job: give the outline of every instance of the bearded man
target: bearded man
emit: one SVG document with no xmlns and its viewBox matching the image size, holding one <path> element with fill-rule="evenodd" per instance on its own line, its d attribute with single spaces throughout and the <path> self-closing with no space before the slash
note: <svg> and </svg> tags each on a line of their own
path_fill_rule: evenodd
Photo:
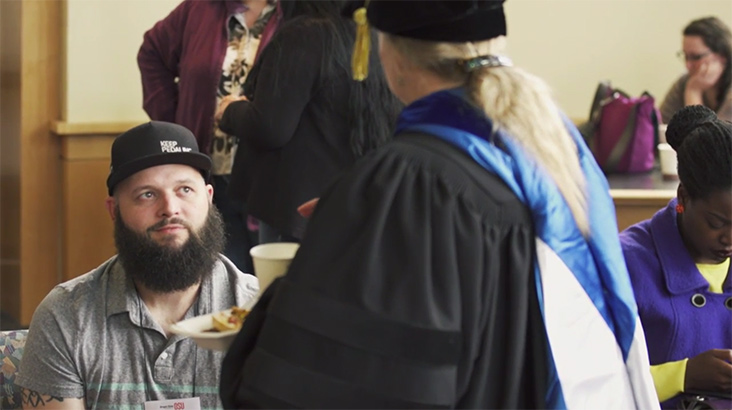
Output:
<svg viewBox="0 0 732 410">
<path fill-rule="evenodd" d="M 184 403 L 186 409 L 222 407 L 218 396 L 218 382 L 223 352 L 199 349 L 192 340 L 170 333 L 170 325 L 184 319 L 250 303 L 258 292 L 257 279 L 240 271 L 221 252 L 225 244 L 222 220 L 212 203 L 213 187 L 206 183 L 212 161 L 199 151 L 194 135 L 184 127 L 174 124 L 154 121 L 136 127 L 118 136 L 112 147 L 106 206 L 114 223 L 114 236 L 118 254 L 90 272 L 55 287 L 38 307 L 32 319 L 21 367 L 16 383 L 23 387 L 23 408 L 85 409 L 93 408 L 174 408 L 173 402 Z"/>
</svg>

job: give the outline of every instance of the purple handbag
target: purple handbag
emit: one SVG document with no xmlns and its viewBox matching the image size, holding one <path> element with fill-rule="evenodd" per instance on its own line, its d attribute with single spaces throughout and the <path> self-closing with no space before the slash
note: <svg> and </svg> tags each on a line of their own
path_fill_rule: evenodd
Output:
<svg viewBox="0 0 732 410">
<path fill-rule="evenodd" d="M 605 173 L 633 173 L 650 171 L 654 165 L 655 148 L 658 143 L 658 121 L 660 114 L 655 106 L 655 100 L 649 93 L 645 92 L 639 97 L 631 97 L 619 90 L 612 87 L 609 82 L 602 82 L 598 87 L 592 107 L 589 122 L 580 127 L 586 141 L 596 160 Z"/>
</svg>

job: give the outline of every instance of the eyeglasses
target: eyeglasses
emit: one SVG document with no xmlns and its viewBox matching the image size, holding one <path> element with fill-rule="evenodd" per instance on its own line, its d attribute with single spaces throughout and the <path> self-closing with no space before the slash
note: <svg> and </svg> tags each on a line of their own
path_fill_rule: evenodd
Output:
<svg viewBox="0 0 732 410">
<path fill-rule="evenodd" d="M 680 50 L 677 54 L 678 58 L 685 62 L 695 62 L 700 60 L 712 53 L 711 51 L 703 52 L 705 53 L 695 54 L 687 54 Z"/>
</svg>

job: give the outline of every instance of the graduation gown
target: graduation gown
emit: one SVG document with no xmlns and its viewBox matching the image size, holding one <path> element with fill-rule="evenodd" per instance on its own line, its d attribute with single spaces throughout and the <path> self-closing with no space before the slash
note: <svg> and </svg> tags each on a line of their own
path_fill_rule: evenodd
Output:
<svg viewBox="0 0 732 410">
<path fill-rule="evenodd" d="M 221 388 L 222 401 L 227 408 L 537 408 L 545 406 L 548 346 L 537 295 L 534 271 L 535 236 L 530 213 L 505 183 L 451 144 L 425 134 L 398 135 L 395 140 L 366 157 L 326 191 L 311 218 L 306 235 L 287 275 L 273 283 L 253 310 L 230 349 L 222 367 Z"/>
</svg>

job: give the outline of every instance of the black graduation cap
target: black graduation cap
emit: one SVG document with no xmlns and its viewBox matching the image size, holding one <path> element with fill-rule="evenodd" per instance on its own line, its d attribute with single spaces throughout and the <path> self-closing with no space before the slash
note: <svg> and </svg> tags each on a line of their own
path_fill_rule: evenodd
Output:
<svg viewBox="0 0 732 410">
<path fill-rule="evenodd" d="M 343 11 L 344 16 L 353 18 L 356 11 L 365 6 L 368 23 L 380 31 L 404 37 L 430 41 L 465 42 L 486 40 L 506 34 L 506 25 L 503 7 L 504 0 L 354 0 L 347 3 Z"/>
</svg>

